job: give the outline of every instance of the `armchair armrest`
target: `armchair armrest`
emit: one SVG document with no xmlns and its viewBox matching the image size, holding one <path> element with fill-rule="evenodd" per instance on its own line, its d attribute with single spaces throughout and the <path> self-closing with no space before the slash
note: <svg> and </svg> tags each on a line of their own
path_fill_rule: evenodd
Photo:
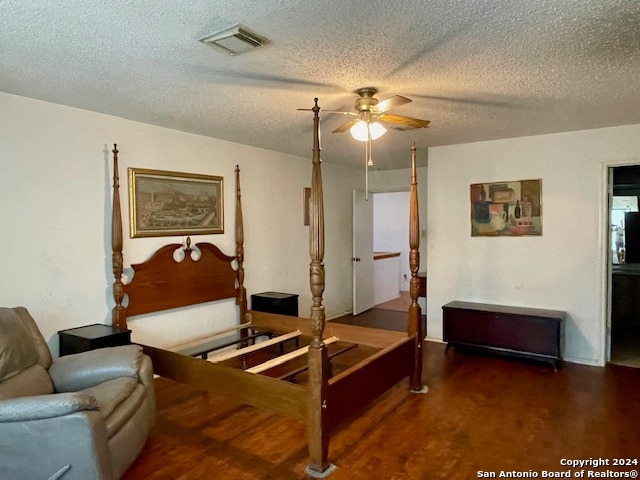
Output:
<svg viewBox="0 0 640 480">
<path fill-rule="evenodd" d="M 143 354 L 141 345 L 130 345 L 104 348 L 62 357 L 53 362 L 48 372 L 57 392 L 70 392 L 85 389 L 115 378 L 124 377 L 137 377 L 140 368 Z"/>
<path fill-rule="evenodd" d="M 16 414 L 12 417 L 14 421 L 8 421 L 8 416 L 3 416 L 0 422 L 0 478 L 5 479 L 111 479 L 115 478 L 105 422 L 100 411 L 96 409 L 73 411 L 75 406 L 81 406 L 85 401 L 94 402 L 93 398 L 85 394 L 69 394 L 65 393 L 4 400 L 0 402 L 0 408 L 6 408 L 6 413 L 22 411 L 24 415 Z M 60 399 L 64 398 L 71 399 L 70 403 L 61 402 L 50 413 L 57 408 L 61 416 L 46 417 L 45 398 L 54 396 Z M 35 404 L 35 410 L 21 410 Z M 63 413 L 68 406 L 68 415 Z M 80 398 L 79 404 L 74 403 Z"/>
<path fill-rule="evenodd" d="M 85 410 L 98 410 L 98 402 L 94 397 L 80 392 L 53 394 L 14 398 L 0 401 L 0 422 L 16 422 L 37 420 L 58 417 Z"/>
</svg>

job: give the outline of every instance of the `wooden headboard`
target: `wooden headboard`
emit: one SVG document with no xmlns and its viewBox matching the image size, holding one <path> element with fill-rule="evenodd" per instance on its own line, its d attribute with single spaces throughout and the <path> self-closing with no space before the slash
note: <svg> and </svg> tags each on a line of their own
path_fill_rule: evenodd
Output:
<svg viewBox="0 0 640 480">
<path fill-rule="evenodd" d="M 122 282 L 123 266 L 123 257 L 122 224 L 119 191 L 118 156 L 117 144 L 113 146 L 114 161 L 112 225 L 112 259 L 114 278 L 113 291 L 115 303 L 112 313 L 112 325 L 122 328 L 127 328 L 127 317 L 230 298 L 235 298 L 240 308 L 240 320 L 244 319 L 247 305 L 244 285 L 243 254 L 243 230 L 240 185 L 240 169 L 236 165 L 236 224 L 235 228 L 236 246 L 236 256 L 228 256 L 212 243 L 198 243 L 192 249 L 190 237 L 186 239 L 185 244 L 174 243 L 163 246 L 144 262 L 130 265 L 134 272 L 133 278 L 126 285 Z M 122 305 L 126 294 L 129 302 L 127 306 Z"/>
<path fill-rule="evenodd" d="M 135 264 L 131 266 L 135 273 L 132 279 L 123 289 L 129 300 L 127 311 L 127 317 L 228 298 L 235 298 L 237 294 L 235 286 L 236 274 L 231 263 L 235 258 L 226 255 L 217 247 L 209 243 L 199 243 L 192 249 L 190 237 L 185 244 L 169 244 L 162 247 L 143 263 Z"/>
</svg>

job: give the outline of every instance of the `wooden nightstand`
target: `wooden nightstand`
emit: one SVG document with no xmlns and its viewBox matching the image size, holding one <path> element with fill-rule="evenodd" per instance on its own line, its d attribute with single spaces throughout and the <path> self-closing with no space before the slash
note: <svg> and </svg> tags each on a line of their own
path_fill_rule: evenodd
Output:
<svg viewBox="0 0 640 480">
<path fill-rule="evenodd" d="M 251 295 L 251 309 L 257 311 L 272 313 L 291 316 L 298 316 L 298 295 L 294 294 L 277 292 L 265 292 Z"/>
<path fill-rule="evenodd" d="M 94 324 L 60 331 L 58 331 L 60 356 L 78 353 L 100 348 L 110 347 L 130 344 L 130 338 L 131 330 L 127 330 L 103 324 Z"/>
<path fill-rule="evenodd" d="M 424 272 L 420 272 L 418 273 L 419 285 L 418 297 L 425 297 L 426 299 L 426 271 Z"/>
</svg>

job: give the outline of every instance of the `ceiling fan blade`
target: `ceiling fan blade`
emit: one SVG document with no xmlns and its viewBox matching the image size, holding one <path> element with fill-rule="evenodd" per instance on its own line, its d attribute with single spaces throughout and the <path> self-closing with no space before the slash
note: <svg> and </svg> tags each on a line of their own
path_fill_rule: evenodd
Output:
<svg viewBox="0 0 640 480">
<path fill-rule="evenodd" d="M 356 118 L 349 121 L 339 127 L 333 131 L 331 132 L 334 133 L 340 133 L 348 131 L 351 127 L 357 123 L 359 119 Z"/>
<path fill-rule="evenodd" d="M 321 113 L 339 114 L 343 115 L 352 116 L 358 116 L 358 114 L 354 112 L 335 111 L 331 110 L 321 110 Z M 296 110 L 301 111 L 313 111 L 313 109 L 309 108 L 299 108 Z"/>
<path fill-rule="evenodd" d="M 371 111 L 375 113 L 380 112 L 384 112 L 389 110 L 406 104 L 412 102 L 412 100 L 408 98 L 398 95 L 394 96 L 380 102 L 376 105 L 371 108 Z"/>
<path fill-rule="evenodd" d="M 429 120 L 423 120 L 410 117 L 403 116 L 391 114 L 380 114 L 375 117 L 383 122 L 397 124 L 407 128 L 424 128 L 428 126 L 430 122 Z"/>
<path fill-rule="evenodd" d="M 358 113 L 354 112 L 339 111 L 333 110 L 321 110 L 322 113 L 326 113 L 339 114 L 351 116 L 358 116 Z"/>
</svg>

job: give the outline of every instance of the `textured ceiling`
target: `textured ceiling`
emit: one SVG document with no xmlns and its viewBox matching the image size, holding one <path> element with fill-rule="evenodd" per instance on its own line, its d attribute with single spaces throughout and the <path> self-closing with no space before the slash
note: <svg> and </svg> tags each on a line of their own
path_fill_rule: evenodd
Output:
<svg viewBox="0 0 640 480">
<path fill-rule="evenodd" d="M 414 140 L 419 148 L 539 134 L 640 123 L 640 0 L 475 0 L 179 0 L 169 1 L 137 0 L 0 0 L 0 91 L 100 112 L 161 126 L 306 157 L 310 157 L 312 113 L 295 110 L 310 107 L 317 96 L 323 109 L 352 110 L 357 87 L 376 86 L 380 100 L 399 94 L 414 101 L 390 112 L 431 120 L 430 128 L 410 131 L 391 130 L 372 146 L 377 169 L 406 168 L 410 143 Z M 271 44 L 233 58 L 204 45 L 197 39 L 238 22 L 269 39 Z M 325 162 L 362 165 L 363 145 L 346 134 L 329 133 L 347 118 L 325 113 L 322 117 L 322 155 Z"/>
</svg>

